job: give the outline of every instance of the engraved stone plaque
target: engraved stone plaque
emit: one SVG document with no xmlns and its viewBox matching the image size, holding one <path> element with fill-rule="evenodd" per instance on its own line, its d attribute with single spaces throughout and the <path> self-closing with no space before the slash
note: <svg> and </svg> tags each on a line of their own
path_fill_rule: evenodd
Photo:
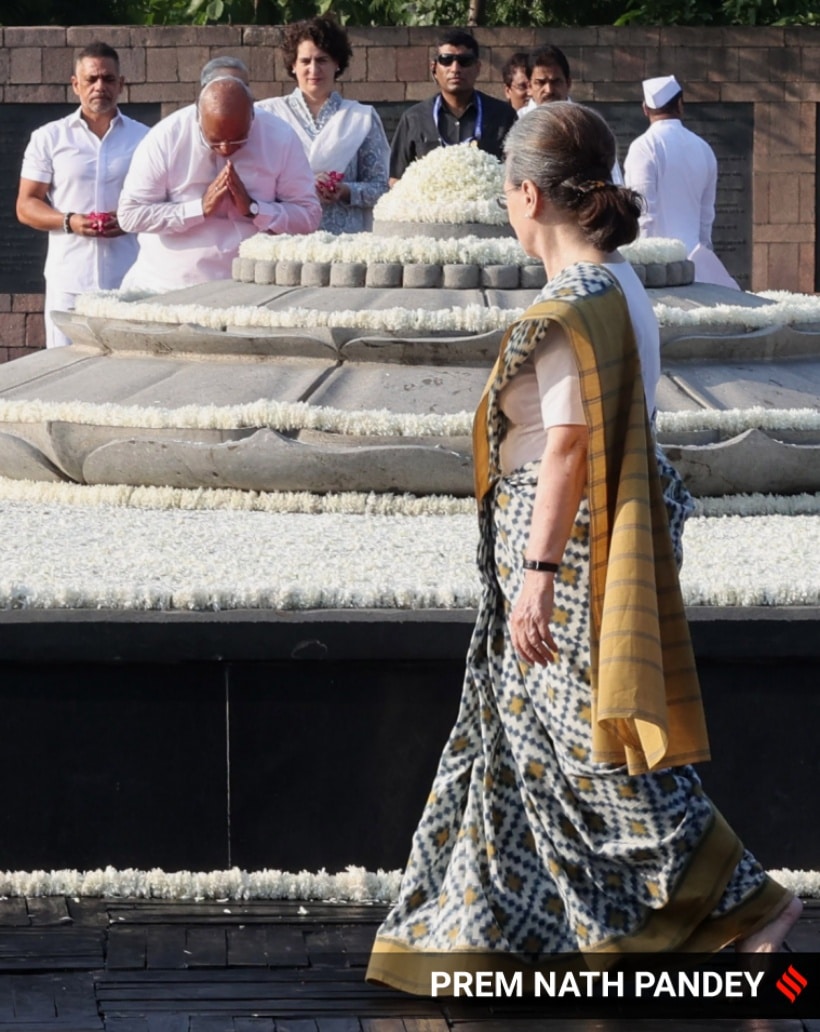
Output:
<svg viewBox="0 0 820 1032">
<path fill-rule="evenodd" d="M 414 102 L 398 101 L 400 102 L 391 102 L 375 103 L 374 105 L 379 115 L 384 127 L 385 133 L 389 142 L 391 142 L 401 116 L 405 110 L 412 106 Z"/>
</svg>

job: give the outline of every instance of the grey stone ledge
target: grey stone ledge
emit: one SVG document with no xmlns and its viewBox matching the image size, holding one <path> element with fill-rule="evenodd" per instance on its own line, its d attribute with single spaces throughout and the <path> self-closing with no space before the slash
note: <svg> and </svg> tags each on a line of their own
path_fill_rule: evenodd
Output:
<svg viewBox="0 0 820 1032">
<path fill-rule="evenodd" d="M 419 263 L 379 262 L 370 264 L 363 262 L 301 262 L 285 259 L 276 262 L 238 257 L 232 262 L 232 278 L 238 282 L 294 287 L 299 286 L 315 288 L 325 287 L 397 289 L 442 288 L 456 290 L 492 289 L 509 290 L 521 289 L 539 290 L 546 284 L 546 274 L 541 264 L 479 266 L 473 263 Z M 689 259 L 665 263 L 632 263 L 639 281 L 648 288 L 687 286 L 694 282 L 694 265 Z"/>
<path fill-rule="evenodd" d="M 540 290 L 547 283 L 546 271 L 542 265 L 527 265 L 520 268 L 520 287 L 526 289 Z"/>
<path fill-rule="evenodd" d="M 239 282 L 253 283 L 255 280 L 255 269 L 256 263 L 255 259 L 241 257 L 238 259 L 239 267 Z"/>
<path fill-rule="evenodd" d="M 645 266 L 645 286 L 650 287 L 656 287 L 665 286 L 667 281 L 667 274 L 666 265 L 662 263 L 647 263 Z"/>
<path fill-rule="evenodd" d="M 276 277 L 275 281 L 277 286 L 285 286 L 292 287 L 299 286 L 301 282 L 302 268 L 302 262 L 281 260 L 276 263 Z"/>
<path fill-rule="evenodd" d="M 367 273 L 367 263 L 332 263 L 330 267 L 330 287 L 355 288 L 364 287 Z"/>
<path fill-rule="evenodd" d="M 446 264 L 442 266 L 443 278 L 443 287 L 450 289 L 476 289 L 480 283 L 480 267 L 474 264 Z"/>
<path fill-rule="evenodd" d="M 374 263 L 368 265 L 366 276 L 366 286 L 376 288 L 398 288 L 402 286 L 403 282 L 404 266 L 400 263 Z"/>
<path fill-rule="evenodd" d="M 331 266 L 329 262 L 306 262 L 302 264 L 301 275 L 301 285 L 304 287 L 325 287 L 330 284 Z"/>
<path fill-rule="evenodd" d="M 519 267 L 512 265 L 489 265 L 482 268 L 481 273 L 481 286 L 496 289 L 516 289 L 519 285 Z"/>
<path fill-rule="evenodd" d="M 255 264 L 254 282 L 261 285 L 267 285 L 276 283 L 276 262 L 257 260 Z"/>
<path fill-rule="evenodd" d="M 425 264 L 419 263 L 406 266 L 404 270 L 403 286 L 407 288 L 434 288 L 442 286 L 443 278 L 442 266 L 438 264 Z"/>
</svg>

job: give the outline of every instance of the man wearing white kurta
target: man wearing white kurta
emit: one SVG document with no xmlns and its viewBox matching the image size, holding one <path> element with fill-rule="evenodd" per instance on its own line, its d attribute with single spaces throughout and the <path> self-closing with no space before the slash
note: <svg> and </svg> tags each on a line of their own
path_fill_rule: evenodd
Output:
<svg viewBox="0 0 820 1032">
<path fill-rule="evenodd" d="M 252 97 L 246 85 L 233 76 L 213 78 L 202 90 L 198 104 L 178 111 L 154 127 L 137 150 L 124 186 L 119 211 L 121 225 L 139 234 L 140 256 L 123 283 L 123 288 L 159 292 L 229 277 L 241 241 L 257 233 L 298 234 L 314 232 L 321 220 L 321 207 L 315 191 L 314 178 L 300 142 L 293 130 L 268 112 L 254 110 Z"/>
<path fill-rule="evenodd" d="M 47 348 L 71 343 L 52 321 L 50 312 L 73 310 L 79 293 L 117 288 L 137 257 L 137 237 L 124 233 L 116 218 L 120 192 L 135 148 L 148 131 L 148 127 L 120 113 L 116 103 L 124 84 L 116 51 L 105 43 L 94 42 L 77 54 L 71 83 L 74 92 L 80 99 L 80 107 L 70 115 L 44 125 L 33 132 L 23 160 L 16 210 L 19 221 L 49 234 L 45 273 L 45 323 Z"/>
<path fill-rule="evenodd" d="M 682 240 L 696 268 L 695 279 L 737 287 L 712 251 L 712 228 L 714 220 L 717 179 L 717 160 L 709 143 L 682 125 L 683 103 L 682 89 L 673 75 L 648 79 L 643 82 L 643 110 L 650 123 L 649 129 L 630 145 L 624 167 L 626 185 L 643 196 L 646 208 L 640 219 L 641 237 L 660 237 Z"/>
</svg>

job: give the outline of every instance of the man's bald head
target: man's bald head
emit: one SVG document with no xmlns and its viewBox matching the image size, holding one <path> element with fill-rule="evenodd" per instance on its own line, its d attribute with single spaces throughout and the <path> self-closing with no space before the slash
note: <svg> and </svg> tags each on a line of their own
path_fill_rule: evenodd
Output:
<svg viewBox="0 0 820 1032">
<path fill-rule="evenodd" d="M 200 93 L 198 103 L 198 115 L 203 140 L 209 148 L 224 156 L 229 156 L 239 150 L 249 137 L 254 115 L 253 98 L 248 87 L 238 77 L 224 76 L 212 80 L 204 86 Z"/>
<path fill-rule="evenodd" d="M 223 114 L 230 110 L 246 110 L 253 107 L 253 98 L 249 88 L 241 79 L 233 75 L 221 75 L 212 79 L 203 86 L 199 95 L 199 110 L 201 115 L 206 110 L 215 113 Z"/>
</svg>

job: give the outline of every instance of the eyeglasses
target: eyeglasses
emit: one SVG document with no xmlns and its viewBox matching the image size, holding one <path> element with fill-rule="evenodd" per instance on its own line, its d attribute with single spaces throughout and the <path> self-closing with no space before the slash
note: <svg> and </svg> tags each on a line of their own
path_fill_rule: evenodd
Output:
<svg viewBox="0 0 820 1032">
<path fill-rule="evenodd" d="M 435 61 L 444 67 L 448 67 L 455 63 L 464 68 L 472 67 L 478 60 L 476 56 L 472 53 L 462 54 L 455 54 L 448 53 L 444 54 L 437 54 Z"/>
<path fill-rule="evenodd" d="M 509 207 L 509 202 L 508 195 L 521 189 L 521 185 L 507 187 L 506 185 L 503 189 L 503 195 L 496 197 L 496 202 L 499 208 L 505 211 L 507 211 Z"/>
<path fill-rule="evenodd" d="M 526 93 L 530 88 L 528 81 L 523 83 L 512 83 L 508 84 L 507 88 L 513 91 L 521 93 Z"/>
<path fill-rule="evenodd" d="M 237 148 L 242 146 L 248 142 L 249 137 L 240 140 L 230 141 L 222 141 L 215 143 L 210 142 L 205 138 L 200 125 L 199 130 L 200 139 L 204 146 L 215 152 L 219 152 L 221 149 L 230 147 Z"/>
</svg>

